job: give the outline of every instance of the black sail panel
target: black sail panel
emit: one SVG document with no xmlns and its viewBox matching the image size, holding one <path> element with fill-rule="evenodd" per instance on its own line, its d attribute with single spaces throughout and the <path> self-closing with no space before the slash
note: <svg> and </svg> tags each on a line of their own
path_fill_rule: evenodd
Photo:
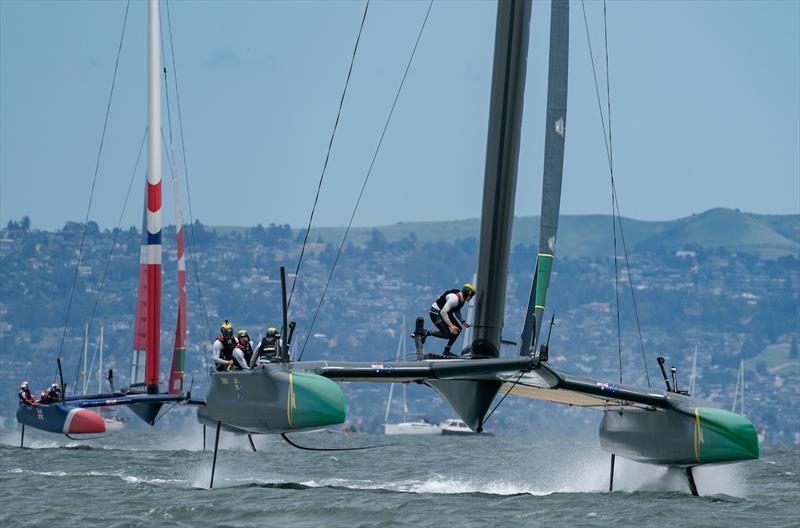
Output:
<svg viewBox="0 0 800 528">
<path fill-rule="evenodd" d="M 569 0 L 553 0 L 551 7 L 551 19 L 546 124 L 539 248 L 534 274 L 532 288 L 520 345 L 520 355 L 530 355 L 537 345 L 544 310 L 555 248 L 560 206 L 566 125 L 568 82 L 569 34 Z"/>
</svg>

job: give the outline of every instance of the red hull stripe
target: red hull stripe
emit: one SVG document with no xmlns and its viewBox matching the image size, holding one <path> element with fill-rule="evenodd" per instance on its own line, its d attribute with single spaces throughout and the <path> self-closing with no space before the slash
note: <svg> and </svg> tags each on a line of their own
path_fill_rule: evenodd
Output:
<svg viewBox="0 0 800 528">
<path fill-rule="evenodd" d="M 105 422 L 99 414 L 85 409 L 71 409 L 64 424 L 64 432 L 70 434 L 83 434 L 102 433 L 106 432 Z"/>
<path fill-rule="evenodd" d="M 159 183 L 153 184 L 148 182 L 147 189 L 148 194 L 147 203 L 148 210 L 152 212 L 156 212 L 160 211 L 162 204 L 161 181 L 157 182 Z"/>
</svg>

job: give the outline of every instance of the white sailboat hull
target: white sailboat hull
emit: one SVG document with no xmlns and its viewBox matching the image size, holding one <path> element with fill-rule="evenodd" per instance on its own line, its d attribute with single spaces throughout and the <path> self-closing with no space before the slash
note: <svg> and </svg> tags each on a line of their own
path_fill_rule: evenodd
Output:
<svg viewBox="0 0 800 528">
<path fill-rule="evenodd" d="M 439 426 L 425 422 L 401 422 L 403 423 L 391 424 L 384 424 L 384 435 L 440 435 L 442 431 Z"/>
</svg>

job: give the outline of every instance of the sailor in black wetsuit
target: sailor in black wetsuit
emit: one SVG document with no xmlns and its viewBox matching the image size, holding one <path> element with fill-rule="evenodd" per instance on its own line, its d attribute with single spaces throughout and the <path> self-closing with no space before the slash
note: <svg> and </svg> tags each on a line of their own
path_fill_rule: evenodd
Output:
<svg viewBox="0 0 800 528">
<path fill-rule="evenodd" d="M 426 336 L 437 337 L 448 340 L 443 352 L 444 356 L 455 356 L 451 352 L 451 348 L 461 331 L 463 327 L 470 327 L 461 314 L 461 308 L 474 297 L 476 290 L 472 284 L 467 283 L 460 290 L 454 289 L 445 291 L 432 305 L 430 311 L 430 318 L 437 327 L 439 331 L 427 331 Z"/>
<path fill-rule="evenodd" d="M 272 362 L 283 361 L 283 355 L 281 352 L 281 336 L 276 328 L 271 327 L 267 329 L 265 337 L 261 340 L 257 349 L 252 358 L 250 365 L 252 369 L 260 360 Z"/>
</svg>

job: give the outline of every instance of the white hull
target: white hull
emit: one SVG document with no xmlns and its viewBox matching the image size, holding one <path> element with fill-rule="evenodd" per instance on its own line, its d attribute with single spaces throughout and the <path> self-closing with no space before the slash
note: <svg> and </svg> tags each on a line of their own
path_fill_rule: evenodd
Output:
<svg viewBox="0 0 800 528">
<path fill-rule="evenodd" d="M 440 423 L 439 426 L 442 435 L 472 435 L 476 433 L 470 429 L 462 420 L 455 419 L 451 419 Z"/>
<path fill-rule="evenodd" d="M 404 423 L 392 424 L 384 424 L 384 435 L 438 435 L 442 432 L 439 426 L 424 422 L 402 422 Z"/>
</svg>

